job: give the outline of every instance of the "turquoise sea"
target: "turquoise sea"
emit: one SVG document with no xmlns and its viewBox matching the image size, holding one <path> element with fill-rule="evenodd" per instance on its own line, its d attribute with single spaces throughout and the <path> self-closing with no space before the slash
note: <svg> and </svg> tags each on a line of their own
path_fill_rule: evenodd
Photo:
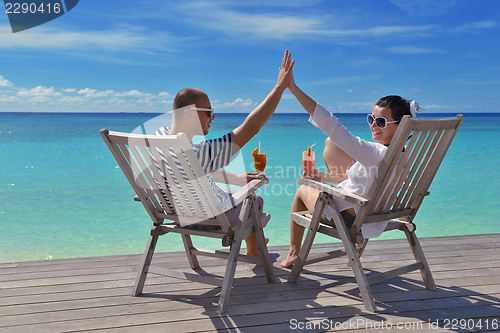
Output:
<svg viewBox="0 0 500 333">
<path fill-rule="evenodd" d="M 141 204 L 133 201 L 134 193 L 99 135 L 100 128 L 129 132 L 159 115 L 157 114 L 120 114 L 0 113 L 0 262 L 8 262 L 90 256 L 143 253 L 152 223 Z M 446 157 L 416 218 L 417 234 L 421 237 L 488 233 L 500 232 L 499 216 L 500 180 L 498 169 L 500 162 L 500 151 L 497 146 L 500 134 L 500 113 L 484 114 L 465 114 L 465 120 Z M 276 113 L 257 136 L 243 148 L 236 167 L 230 167 L 231 171 L 241 173 L 252 170 L 251 150 L 260 144 L 266 150 L 268 159 L 266 172 L 271 182 L 258 192 L 265 199 L 265 211 L 271 213 L 272 219 L 264 231 L 271 245 L 286 245 L 289 238 L 289 210 L 296 186 L 296 179 L 300 177 L 301 152 L 314 142 L 317 155 L 322 153 L 325 136 L 307 122 L 306 114 L 282 114 Z M 226 133 L 240 124 L 246 115 L 242 114 L 216 114 L 209 137 L 215 137 Z M 353 133 L 366 139 L 370 137 L 364 114 L 338 114 L 339 119 Z M 159 251 L 180 251 L 184 249 L 177 235 L 163 237 L 159 244 Z M 207 248 L 220 248 L 220 241 L 195 239 L 195 245 Z M 419 117 L 454 116 L 450 114 L 425 114 Z M 401 237 L 395 231 L 383 237 Z"/>
</svg>

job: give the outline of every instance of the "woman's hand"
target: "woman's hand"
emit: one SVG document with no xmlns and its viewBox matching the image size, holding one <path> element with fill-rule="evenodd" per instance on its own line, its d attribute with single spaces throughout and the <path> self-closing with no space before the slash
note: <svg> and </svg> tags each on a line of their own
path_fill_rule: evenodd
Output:
<svg viewBox="0 0 500 333">
<path fill-rule="evenodd" d="M 297 89 L 297 87 L 295 83 L 293 74 L 293 70 L 290 70 L 290 77 L 289 82 L 287 87 L 291 92 L 293 89 Z"/>
<path fill-rule="evenodd" d="M 291 61 L 291 53 L 287 50 L 286 50 L 283 58 L 281 68 L 280 66 L 277 82 L 277 86 L 282 88 L 285 89 L 289 86 L 291 78 L 293 77 L 292 69 L 294 65 L 295 61 L 295 60 Z"/>
<path fill-rule="evenodd" d="M 315 180 L 320 182 L 324 182 L 325 177 L 325 173 L 315 168 L 310 172 L 306 172 L 305 169 L 303 173 L 303 178 Z"/>
</svg>

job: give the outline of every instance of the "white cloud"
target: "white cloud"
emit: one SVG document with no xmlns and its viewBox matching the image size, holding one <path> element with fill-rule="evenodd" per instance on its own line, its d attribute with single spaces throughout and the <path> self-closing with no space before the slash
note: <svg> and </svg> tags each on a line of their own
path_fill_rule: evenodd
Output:
<svg viewBox="0 0 500 333">
<path fill-rule="evenodd" d="M 79 89 L 73 88 L 62 88 L 58 92 L 52 87 L 39 86 L 35 88 L 28 88 L 4 90 L 0 92 L 0 103 L 3 107 L 9 104 L 13 107 L 16 106 L 22 106 L 24 111 L 36 112 L 40 111 L 47 112 L 57 112 L 61 111 L 66 112 L 114 112 L 118 111 L 123 112 L 147 112 L 164 111 L 166 105 L 171 104 L 170 95 L 166 92 L 160 92 L 158 95 L 139 91 L 135 89 L 119 93 L 112 90 L 100 90 L 88 88 Z M 231 104 L 238 105 L 245 105 L 246 101 L 238 99 Z"/>
<path fill-rule="evenodd" d="M 317 34 L 334 37 L 358 37 L 362 38 L 371 37 L 377 37 L 401 35 L 407 36 L 408 35 L 420 34 L 427 31 L 431 31 L 436 27 L 432 25 L 401 25 L 399 26 L 385 26 L 375 27 L 363 29 L 337 29 L 323 30 Z"/>
<path fill-rule="evenodd" d="M 295 99 L 295 96 L 286 90 L 283 94 L 281 99 L 284 100 L 291 100 Z"/>
<path fill-rule="evenodd" d="M 0 96 L 0 102 L 18 102 L 20 99 L 16 96 L 10 96 L 6 97 L 4 96 Z"/>
<path fill-rule="evenodd" d="M 169 100 L 163 99 L 165 100 L 158 100 L 157 103 L 159 104 L 163 104 L 168 105 L 173 103 L 173 100 Z"/>
<path fill-rule="evenodd" d="M 90 97 L 95 98 L 106 97 L 114 94 L 114 91 L 112 90 L 107 90 L 105 91 L 100 91 L 90 94 L 85 95 L 85 97 Z"/>
<path fill-rule="evenodd" d="M 348 112 L 369 111 L 374 107 L 374 102 L 353 102 L 351 103 L 340 103 L 339 109 Z"/>
<path fill-rule="evenodd" d="M 410 46 L 393 46 L 395 47 L 390 47 L 386 49 L 394 53 L 413 54 L 417 54 L 436 53 L 444 53 L 444 51 L 442 50 L 435 49 L 429 48 L 425 48 Z"/>
<path fill-rule="evenodd" d="M 310 86 L 324 85 L 335 84 L 345 84 L 353 82 L 362 81 L 372 81 L 377 80 L 380 76 L 371 74 L 366 76 L 341 77 L 330 78 L 316 81 L 313 81 L 308 84 Z"/>
<path fill-rule="evenodd" d="M 458 27 L 454 29 L 455 32 L 476 33 L 478 33 L 486 29 L 492 29 L 497 27 L 498 23 L 494 20 L 487 20 L 489 21 L 484 21 L 467 23 Z"/>
<path fill-rule="evenodd" d="M 220 31 L 230 35 L 248 34 L 264 36 L 281 39 L 289 35 L 311 33 L 320 28 L 320 21 L 316 18 L 306 18 L 302 16 L 288 16 L 276 14 L 261 13 L 253 14 L 236 10 L 228 9 L 213 3 L 203 2 L 191 2 L 193 3 L 184 4 L 181 8 L 183 15 L 183 19 L 187 19 L 192 23 L 203 27 L 207 29 Z"/>
<path fill-rule="evenodd" d="M 409 14 L 411 16 L 428 16 L 441 15 L 445 13 L 456 4 L 458 0 L 417 0 L 419 1 L 411 0 L 390 0 L 393 4 Z"/>
<path fill-rule="evenodd" d="M 128 92 L 118 93 L 117 92 L 116 96 L 122 96 L 139 97 L 151 97 L 152 95 L 148 93 L 144 93 L 137 90 L 132 90 Z"/>
<path fill-rule="evenodd" d="M 251 100 L 251 99 L 244 100 L 240 98 L 236 98 L 233 102 L 225 102 L 225 103 L 220 105 L 216 105 L 217 108 L 238 107 L 244 107 L 249 106 L 253 104 Z"/>
<path fill-rule="evenodd" d="M 98 90 L 94 89 L 87 88 L 83 89 L 80 89 L 78 92 L 78 94 L 91 94 L 96 92 Z"/>
<path fill-rule="evenodd" d="M 119 28 L 112 30 L 86 31 L 69 31 L 65 29 L 56 29 L 50 26 L 42 26 L 33 31 L 27 31 L 20 34 L 2 34 L 2 43 L 0 43 L 0 49 L 22 48 L 31 49 L 44 49 L 58 52 L 62 50 L 68 50 L 72 51 L 79 50 L 87 51 L 92 50 L 122 51 L 127 50 L 133 50 L 143 52 L 154 50 L 165 50 L 174 51 L 178 48 L 173 46 L 178 39 L 170 36 L 168 32 L 156 31 L 152 31 L 135 27 L 129 27 Z"/>
<path fill-rule="evenodd" d="M 61 95 L 63 94 L 59 92 L 55 92 L 54 88 L 52 87 L 48 88 L 40 86 L 38 86 L 38 87 L 30 89 L 23 88 L 16 94 L 21 97 L 40 96 L 52 96 L 56 97 Z"/>
<path fill-rule="evenodd" d="M 79 96 L 63 96 L 57 100 L 59 101 L 57 102 L 66 103 L 80 103 L 85 101 L 85 99 Z"/>
<path fill-rule="evenodd" d="M 39 103 L 44 103 L 51 102 L 52 100 L 52 98 L 44 95 L 38 95 L 40 96 L 35 96 L 30 98 L 25 102 L 30 103 L 34 103 L 32 104 Z"/>
<path fill-rule="evenodd" d="M 2 76 L 0 76 L 0 86 L 13 86 L 13 84 Z"/>
<path fill-rule="evenodd" d="M 434 104 L 430 105 L 426 105 L 425 108 L 428 109 L 434 108 L 435 109 L 439 109 L 448 108 L 448 106 L 442 106 Z"/>
<path fill-rule="evenodd" d="M 110 96 L 115 94 L 113 90 L 99 91 L 98 91 L 95 89 L 86 88 L 78 91 L 78 94 L 85 94 L 85 97 L 88 98 L 97 98 Z"/>
<path fill-rule="evenodd" d="M 320 14 L 316 15 L 303 12 L 297 15 L 291 15 L 276 13 L 266 13 L 261 9 L 257 11 L 243 11 L 246 9 L 236 5 L 232 7 L 228 4 L 224 5 L 214 3 L 194 1 L 179 7 L 184 21 L 189 21 L 190 24 L 200 26 L 204 29 L 221 32 L 230 36 L 238 36 L 243 34 L 263 39 L 310 38 L 320 37 L 337 38 L 342 38 L 342 41 L 352 43 L 352 40 L 345 40 L 349 38 L 358 37 L 364 39 L 368 37 L 378 37 L 400 35 L 407 36 L 435 30 L 435 25 L 406 25 L 384 26 L 355 29 L 347 28 L 339 27 L 341 23 L 346 21 L 346 14 L 337 19 L 333 16 Z"/>
</svg>

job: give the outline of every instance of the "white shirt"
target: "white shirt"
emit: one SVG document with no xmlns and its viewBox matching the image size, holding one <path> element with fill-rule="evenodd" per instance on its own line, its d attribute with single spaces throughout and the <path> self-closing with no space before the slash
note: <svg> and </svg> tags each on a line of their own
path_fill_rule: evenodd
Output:
<svg viewBox="0 0 500 333">
<path fill-rule="evenodd" d="M 314 126 L 321 130 L 329 137 L 332 142 L 352 157 L 356 161 L 347 172 L 348 178 L 335 186 L 344 190 L 360 196 L 365 197 L 378 172 L 378 168 L 386 153 L 388 148 L 385 146 L 376 142 L 369 142 L 353 135 L 343 126 L 335 116 L 318 103 L 313 115 L 309 120 Z M 387 225 L 388 221 L 373 223 L 363 224 L 362 231 L 364 238 L 374 238 L 379 236 L 383 231 Z M 334 198 L 336 204 L 341 212 L 342 211 L 353 207 L 357 215 L 361 206 L 338 198 Z M 325 210 L 327 218 L 332 218 Z"/>
</svg>

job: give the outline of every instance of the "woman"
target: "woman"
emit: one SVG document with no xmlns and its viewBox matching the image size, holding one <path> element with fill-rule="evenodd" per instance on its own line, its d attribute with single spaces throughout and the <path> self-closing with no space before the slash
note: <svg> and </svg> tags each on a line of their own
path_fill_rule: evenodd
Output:
<svg viewBox="0 0 500 333">
<path fill-rule="evenodd" d="M 373 181 L 377 173 L 377 168 L 382 160 L 403 116 L 408 115 L 415 117 L 416 110 L 421 108 L 413 101 L 409 101 L 397 96 L 386 96 L 376 102 L 371 114 L 368 115 L 368 121 L 374 143 L 354 136 L 341 125 L 336 117 L 311 98 L 297 87 L 292 76 L 288 88 L 311 117 L 309 121 L 315 126 L 323 131 L 328 137 L 325 143 L 324 160 L 328 171 L 328 175 L 316 169 L 310 174 L 304 174 L 305 177 L 312 178 L 319 181 L 333 183 L 340 188 L 363 197 Z M 307 210 L 312 213 L 320 191 L 302 184 L 296 192 L 291 209 L 292 213 Z M 282 267 L 289 267 L 294 264 L 299 254 L 304 231 L 304 227 L 297 224 L 291 219 L 290 224 L 290 249 L 286 259 L 280 263 Z M 353 223 L 360 206 L 337 198 L 333 198 L 348 227 Z M 373 238 L 379 236 L 388 222 L 381 222 L 362 226 L 362 230 L 364 238 Z"/>
</svg>

